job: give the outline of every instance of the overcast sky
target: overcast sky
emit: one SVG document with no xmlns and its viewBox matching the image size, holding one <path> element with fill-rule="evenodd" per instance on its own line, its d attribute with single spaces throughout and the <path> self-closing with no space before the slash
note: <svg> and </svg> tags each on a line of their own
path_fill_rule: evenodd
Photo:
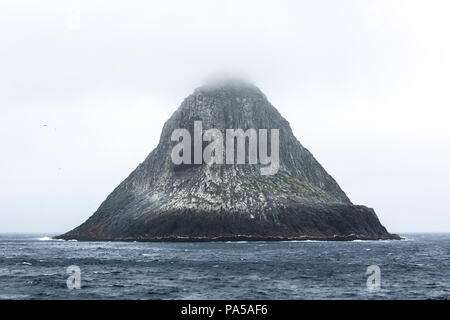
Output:
<svg viewBox="0 0 450 320">
<path fill-rule="evenodd" d="M 89 217 L 112 190 L 156 147 L 162 127 L 184 98 L 211 76 L 223 73 L 244 75 L 260 88 L 271 102 L 290 123 L 295 135 L 337 181 L 353 202 L 374 207 L 383 225 L 393 232 L 422 231 L 450 231 L 450 96 L 450 36 L 450 1 L 397 1 L 393 0 L 309 1 L 39 1 L 1 0 L 0 9 L 0 232 L 65 232 L 77 226 Z"/>
</svg>

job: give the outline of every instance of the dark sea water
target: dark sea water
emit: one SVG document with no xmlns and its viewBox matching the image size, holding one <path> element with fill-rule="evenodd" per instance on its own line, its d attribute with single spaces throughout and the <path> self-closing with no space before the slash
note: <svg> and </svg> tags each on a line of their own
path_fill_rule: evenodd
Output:
<svg viewBox="0 0 450 320">
<path fill-rule="evenodd" d="M 0 299 L 450 299 L 450 234 L 402 234 L 407 239 L 402 241 L 300 242 L 233 242 L 185 243 L 86 242 L 49 240 L 49 235 L 11 235 L 0 235 Z M 369 265 L 379 265 L 381 272 L 381 289 L 368 289 L 366 285 L 366 270 Z M 66 269 L 73 264 L 80 267 L 81 288 L 69 290 L 66 283 L 67 278 Z"/>
</svg>

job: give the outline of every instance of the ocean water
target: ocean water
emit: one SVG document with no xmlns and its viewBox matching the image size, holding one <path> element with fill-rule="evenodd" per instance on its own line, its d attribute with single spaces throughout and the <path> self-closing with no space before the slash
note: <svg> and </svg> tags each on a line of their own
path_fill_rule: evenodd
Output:
<svg viewBox="0 0 450 320">
<path fill-rule="evenodd" d="M 450 299 L 450 234 L 401 234 L 407 239 L 400 241 L 317 242 L 313 241 L 169 243 L 107 242 L 83 242 L 50 240 L 51 235 L 35 235 L 5 234 L 0 236 L 0 299 Z M 380 269 L 380 289 L 368 289 L 366 272 L 369 265 L 377 265 Z M 80 289 L 68 289 L 66 281 L 70 275 L 66 273 L 68 267 L 73 265 L 80 267 Z"/>
</svg>

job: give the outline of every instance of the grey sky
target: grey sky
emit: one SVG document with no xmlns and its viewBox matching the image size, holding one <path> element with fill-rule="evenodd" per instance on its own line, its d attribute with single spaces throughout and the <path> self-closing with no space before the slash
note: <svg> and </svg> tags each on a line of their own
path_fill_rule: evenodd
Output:
<svg viewBox="0 0 450 320">
<path fill-rule="evenodd" d="M 353 202 L 373 207 L 387 229 L 394 232 L 417 231 L 450 231 L 449 192 L 450 170 L 450 93 L 449 1 L 369 1 L 120 1 L 6 1 L 0 5 L 0 232 L 63 232 L 73 228 L 89 217 L 106 197 L 146 156 L 156 146 L 163 125 L 185 97 L 210 77 L 222 73 L 244 75 L 257 85 L 292 126 L 295 135 L 337 181 Z"/>
</svg>

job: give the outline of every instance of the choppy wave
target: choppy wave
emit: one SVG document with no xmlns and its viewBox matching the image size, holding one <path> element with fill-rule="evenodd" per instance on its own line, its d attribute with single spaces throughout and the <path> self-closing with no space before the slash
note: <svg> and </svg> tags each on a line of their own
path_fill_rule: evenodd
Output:
<svg viewBox="0 0 450 320">
<path fill-rule="evenodd" d="M 225 243 L 238 244 L 242 244 L 249 243 L 249 241 L 225 241 Z"/>
<path fill-rule="evenodd" d="M 42 241 L 66 241 L 63 239 L 55 239 L 51 237 L 45 236 L 43 237 L 37 238 L 37 240 Z M 74 241 L 76 241 L 75 239 Z"/>
<path fill-rule="evenodd" d="M 45 237 L 38 238 L 37 240 L 44 241 L 48 241 L 55 240 L 50 237 L 45 236 Z"/>
<path fill-rule="evenodd" d="M 441 279 L 450 279 L 450 261 L 448 254 L 450 235 L 414 234 L 406 236 L 416 241 L 357 241 L 365 245 L 348 242 L 309 240 L 251 242 L 247 241 L 178 243 L 84 242 L 57 240 L 45 234 L 37 235 L 0 236 L 0 270 L 2 278 L 0 299 L 185 299 L 191 297 L 198 299 L 349 299 L 450 299 L 450 283 Z M 383 290 L 376 293 L 368 291 L 363 280 L 369 265 L 378 265 L 381 270 L 381 283 Z M 81 290 L 67 291 L 67 266 L 78 265 L 81 271 Z M 292 243 L 317 243 L 312 246 Z"/>
</svg>

